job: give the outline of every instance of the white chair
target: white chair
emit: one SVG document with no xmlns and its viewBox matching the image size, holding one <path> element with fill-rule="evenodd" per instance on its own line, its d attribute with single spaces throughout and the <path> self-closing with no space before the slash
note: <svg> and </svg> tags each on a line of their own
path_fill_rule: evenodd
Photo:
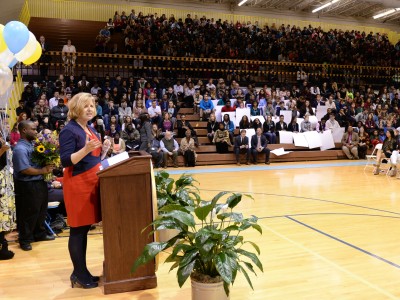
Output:
<svg viewBox="0 0 400 300">
<path fill-rule="evenodd" d="M 393 177 L 395 176 L 399 179 L 400 174 L 399 170 L 400 158 L 399 152 L 398 150 L 394 150 L 392 153 L 391 157 L 389 158 L 390 166 L 387 171 L 386 175 L 389 176 L 391 176 L 392 171 L 392 167 L 394 164 L 396 172 L 393 176 Z"/>
<path fill-rule="evenodd" d="M 377 144 L 373 150 L 373 151 L 370 155 L 366 155 L 366 160 L 367 158 L 366 166 L 365 164 L 364 171 L 368 166 L 375 167 L 372 165 L 376 163 L 377 155 L 376 155 L 378 150 L 381 150 L 383 145 L 384 144 L 381 143 Z"/>
<path fill-rule="evenodd" d="M 384 174 L 388 175 L 391 168 L 390 158 L 382 157 L 382 155 L 379 164 L 379 168 L 381 173 L 386 173 Z M 382 150 L 383 143 L 382 145 L 381 143 L 376 145 L 374 150 L 371 156 L 374 162 L 375 163 L 371 165 L 374 167 L 374 173 L 376 169 L 376 166 L 373 165 L 376 164 L 377 155 L 376 153 L 378 150 Z M 367 158 L 367 165 L 369 160 L 371 159 Z M 373 159 L 373 156 L 375 156 L 375 159 Z M 366 165 L 364 169 L 368 166 Z M 376 149 L 376 152 L 375 151 Z M 385 161 L 387 162 L 384 162 Z"/>
</svg>

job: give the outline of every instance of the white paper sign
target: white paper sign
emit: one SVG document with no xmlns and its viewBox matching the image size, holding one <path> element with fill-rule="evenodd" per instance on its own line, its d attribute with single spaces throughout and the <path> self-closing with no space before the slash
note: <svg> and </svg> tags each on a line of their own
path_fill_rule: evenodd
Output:
<svg viewBox="0 0 400 300">
<path fill-rule="evenodd" d="M 293 133 L 293 135 L 294 145 L 300 147 L 309 147 L 308 142 L 305 137 L 304 134 L 305 133 Z"/>
<path fill-rule="evenodd" d="M 284 116 L 284 123 L 285 121 L 288 125 L 291 121 L 292 117 L 292 111 L 284 110 L 283 110 L 279 113 Z"/>
<path fill-rule="evenodd" d="M 221 116 L 222 120 L 221 122 L 223 121 L 224 115 L 229 115 L 230 119 L 230 121 L 232 121 L 235 125 L 236 123 L 236 116 L 235 118 L 236 112 L 221 112 Z M 235 126 L 236 128 L 236 125 Z"/>
<path fill-rule="evenodd" d="M 309 120 L 311 124 L 312 122 L 313 128 L 316 128 L 316 124 L 318 123 L 318 119 L 314 114 L 313 116 L 309 116 Z"/>
<path fill-rule="evenodd" d="M 277 156 L 281 156 L 289 153 L 293 151 L 285 151 L 284 148 L 277 148 L 279 149 L 272 150 L 271 153 L 275 154 Z"/>
<path fill-rule="evenodd" d="M 251 120 L 252 122 L 256 119 L 260 119 L 258 120 L 262 123 L 260 124 L 264 124 L 265 120 L 266 119 L 262 116 L 251 116 Z"/>
<path fill-rule="evenodd" d="M 308 143 L 308 145 L 309 149 L 318 148 L 322 146 L 321 136 L 322 135 L 315 131 L 308 131 L 310 132 L 305 132 L 303 133 Z"/>
<path fill-rule="evenodd" d="M 279 136 L 280 144 L 293 144 L 293 133 L 289 131 L 279 131 Z"/>
<path fill-rule="evenodd" d="M 215 112 L 216 120 L 217 122 L 221 122 L 221 110 L 223 106 L 220 105 L 218 106 L 213 107 L 215 108 Z"/>
<path fill-rule="evenodd" d="M 255 136 L 255 130 L 252 128 L 248 129 L 246 129 L 246 135 L 248 138 L 249 143 L 249 147 L 251 147 L 251 138 L 254 134 Z"/>
<path fill-rule="evenodd" d="M 247 117 L 249 121 L 250 119 L 250 109 L 248 108 L 237 108 L 236 111 L 236 121 L 235 126 L 238 127 L 239 127 L 239 124 L 245 114 Z"/>
<path fill-rule="evenodd" d="M 321 140 L 322 144 L 320 148 L 322 152 L 323 151 L 329 149 L 331 149 L 335 147 L 335 144 L 331 130 L 327 130 L 322 133 L 323 134 L 319 133 L 321 136 Z"/>
<path fill-rule="evenodd" d="M 320 121 L 322 117 L 324 117 L 327 113 L 327 111 L 328 107 L 326 106 L 317 106 L 316 111 L 316 116 L 319 121 Z"/>
<path fill-rule="evenodd" d="M 345 130 L 344 126 L 339 128 L 333 128 L 333 133 L 332 131 L 333 138 L 335 143 L 340 143 L 344 134 Z"/>
</svg>

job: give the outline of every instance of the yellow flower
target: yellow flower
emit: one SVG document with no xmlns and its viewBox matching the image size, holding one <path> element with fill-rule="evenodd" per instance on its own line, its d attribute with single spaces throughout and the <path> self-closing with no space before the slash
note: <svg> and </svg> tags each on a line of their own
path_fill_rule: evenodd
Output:
<svg viewBox="0 0 400 300">
<path fill-rule="evenodd" d="M 36 152 L 43 153 L 45 151 L 45 147 L 43 145 L 39 145 L 40 146 L 37 146 L 36 150 L 38 151 Z"/>
</svg>

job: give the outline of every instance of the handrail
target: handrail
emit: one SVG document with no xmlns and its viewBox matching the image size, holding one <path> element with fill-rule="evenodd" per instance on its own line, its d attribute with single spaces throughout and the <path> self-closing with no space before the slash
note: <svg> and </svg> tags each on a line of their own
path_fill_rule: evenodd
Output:
<svg viewBox="0 0 400 300">
<path fill-rule="evenodd" d="M 50 76 L 56 77 L 60 74 L 69 75 L 76 75 L 85 74 L 90 77 L 103 77 L 107 75 L 114 76 L 118 74 L 125 78 L 132 76 L 137 77 L 146 76 L 164 78 L 186 78 L 199 79 L 238 76 L 233 78 L 239 81 L 250 75 L 257 82 L 289 82 L 293 83 L 297 80 L 299 67 L 303 67 L 303 71 L 309 76 L 319 80 L 332 80 L 340 83 L 354 81 L 362 84 L 378 86 L 392 82 L 400 82 L 400 68 L 388 67 L 360 66 L 328 64 L 321 64 L 290 62 L 264 61 L 236 59 L 203 58 L 136 55 L 122 54 L 92 53 L 80 52 L 72 54 L 55 51 L 51 51 L 46 53 L 46 58 L 30 66 L 20 66 L 24 76 L 29 76 L 30 80 L 44 79 L 44 72 Z M 69 56 L 75 56 L 72 60 Z"/>
<path fill-rule="evenodd" d="M 178 61 L 193 62 L 213 62 L 220 63 L 243 64 L 269 65 L 274 66 L 282 66 L 305 67 L 328 67 L 335 68 L 344 69 L 387 70 L 395 70 L 400 71 L 400 68 L 379 66 L 369 66 L 347 65 L 332 64 L 326 63 L 322 64 L 314 63 L 288 62 L 267 61 L 257 60 L 235 59 L 209 58 L 176 57 L 166 56 L 139 55 L 121 54 L 95 53 L 85 52 L 78 52 L 74 54 L 78 57 L 86 57 L 109 58 L 141 59 L 148 60 Z M 52 56 L 60 56 L 61 58 L 62 53 L 61 51 L 49 51 L 48 54 Z"/>
</svg>

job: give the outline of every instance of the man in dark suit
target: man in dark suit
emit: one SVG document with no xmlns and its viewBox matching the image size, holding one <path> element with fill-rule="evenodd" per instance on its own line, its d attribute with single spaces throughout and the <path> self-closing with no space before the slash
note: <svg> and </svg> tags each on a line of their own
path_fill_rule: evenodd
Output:
<svg viewBox="0 0 400 300">
<path fill-rule="evenodd" d="M 251 150 L 254 164 L 257 164 L 257 158 L 258 154 L 263 153 L 265 153 L 265 164 L 270 164 L 269 158 L 270 156 L 270 149 L 267 148 L 267 141 L 266 137 L 262 134 L 262 130 L 261 128 L 257 128 L 256 134 L 252 136 L 251 141 Z"/>
<path fill-rule="evenodd" d="M 49 46 L 47 42 L 46 43 L 45 38 L 42 34 L 39 39 L 42 50 L 42 54 L 40 58 L 39 63 L 45 64 L 50 62 L 51 58 L 48 54 L 47 52 L 49 51 Z M 42 79 L 45 79 L 46 75 L 47 77 L 48 70 L 48 66 L 46 65 L 40 65 L 40 74 Z"/>
<path fill-rule="evenodd" d="M 240 165 L 240 154 L 242 154 L 246 153 L 246 164 L 249 165 L 250 154 L 249 141 L 247 136 L 246 135 L 246 130 L 242 129 L 240 133 L 240 135 L 235 138 L 234 146 L 234 150 L 236 157 L 237 165 Z"/>
</svg>

